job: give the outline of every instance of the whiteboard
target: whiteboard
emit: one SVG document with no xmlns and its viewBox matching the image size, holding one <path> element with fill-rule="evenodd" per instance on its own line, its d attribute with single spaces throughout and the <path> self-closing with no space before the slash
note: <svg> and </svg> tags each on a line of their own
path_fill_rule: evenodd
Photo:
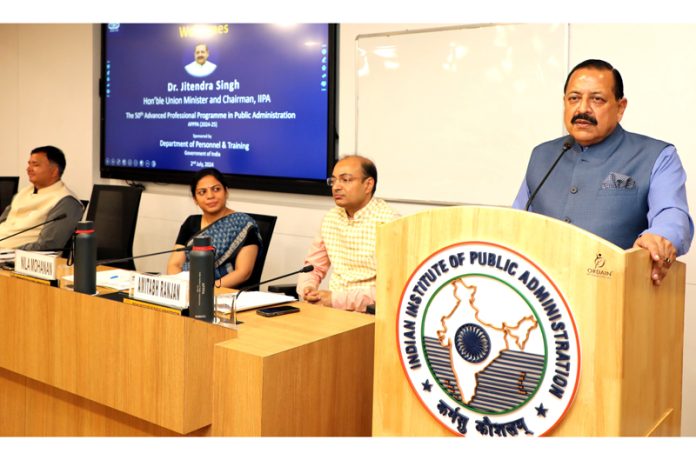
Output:
<svg viewBox="0 0 696 460">
<path fill-rule="evenodd" d="M 356 151 L 374 160 L 379 171 L 377 195 L 390 200 L 441 203 L 472 203 L 509 206 L 515 198 L 524 175 L 531 150 L 537 144 L 563 135 L 563 87 L 568 69 L 568 25 L 507 24 L 452 27 L 358 36 L 356 40 Z"/>
</svg>

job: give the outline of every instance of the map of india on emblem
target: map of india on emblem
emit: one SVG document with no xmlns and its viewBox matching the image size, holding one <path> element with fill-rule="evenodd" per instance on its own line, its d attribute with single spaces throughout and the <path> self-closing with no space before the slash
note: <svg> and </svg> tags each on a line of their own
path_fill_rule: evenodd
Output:
<svg viewBox="0 0 696 460">
<path fill-rule="evenodd" d="M 496 244 L 477 242 L 453 245 L 434 254 L 415 270 L 403 292 L 397 322 L 400 358 L 412 387 L 427 410 L 442 424 L 455 434 L 480 437 L 538 436 L 547 433 L 562 418 L 573 399 L 576 390 L 580 361 L 577 333 L 571 312 L 562 294 L 541 269 L 521 254 Z"/>
</svg>

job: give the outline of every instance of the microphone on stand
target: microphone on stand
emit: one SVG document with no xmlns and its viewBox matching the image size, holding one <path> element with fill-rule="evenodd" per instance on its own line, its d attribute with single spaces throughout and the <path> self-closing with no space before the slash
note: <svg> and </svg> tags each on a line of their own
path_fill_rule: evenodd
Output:
<svg viewBox="0 0 696 460">
<path fill-rule="evenodd" d="M 574 140 L 572 137 L 569 137 L 563 145 L 561 152 L 547 172 L 539 184 L 535 189 L 527 202 L 525 207 L 525 211 L 528 211 L 530 207 L 532 202 L 543 185 L 560 160 L 568 150 L 572 148 Z"/>
<path fill-rule="evenodd" d="M 0 242 L 21 234 L 38 227 L 54 222 L 61 220 L 67 217 L 67 213 L 63 213 L 51 219 L 45 221 L 38 224 L 21 230 L 11 235 L 1 238 L 0 237 Z"/>
<path fill-rule="evenodd" d="M 255 284 L 249 285 L 251 286 L 246 286 L 240 289 L 237 294 L 248 291 L 252 290 L 262 285 L 281 279 L 297 274 L 302 273 L 307 273 L 313 271 L 314 269 L 313 265 L 306 265 L 299 270 L 276 277 L 271 279 L 265 280 Z"/>
<path fill-rule="evenodd" d="M 91 294 L 96 293 L 96 267 L 99 265 L 107 265 L 121 262 L 125 262 L 144 257 L 183 251 L 191 250 L 191 247 L 185 247 L 124 258 L 96 260 L 96 241 L 92 222 L 87 221 L 78 223 L 78 228 L 73 236 L 73 249 L 70 255 L 75 254 L 75 258 L 74 262 L 75 268 L 74 278 L 76 291 Z M 72 257 L 68 257 L 67 265 L 73 265 Z"/>
<path fill-rule="evenodd" d="M 257 288 L 262 285 L 281 279 L 300 273 L 306 273 L 310 272 L 314 270 L 314 265 L 306 265 L 300 269 L 274 278 L 262 281 L 258 283 L 247 286 L 240 289 L 236 292 L 233 298 L 231 309 L 235 323 L 236 323 L 236 304 L 241 294 L 251 290 Z"/>
<path fill-rule="evenodd" d="M 184 246 L 186 247 L 176 248 L 172 250 L 168 250 L 152 253 L 134 256 L 124 258 L 112 259 L 107 259 L 99 260 L 95 263 L 98 265 L 107 265 L 117 263 L 126 262 L 137 259 L 147 257 L 165 254 L 184 251 L 191 251 L 192 248 L 189 246 Z"/>
</svg>

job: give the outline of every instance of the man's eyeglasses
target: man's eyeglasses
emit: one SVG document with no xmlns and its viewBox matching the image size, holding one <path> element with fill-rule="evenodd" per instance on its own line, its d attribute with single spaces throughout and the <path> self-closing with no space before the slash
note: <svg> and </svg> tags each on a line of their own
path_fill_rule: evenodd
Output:
<svg viewBox="0 0 696 460">
<path fill-rule="evenodd" d="M 333 187 L 337 182 L 341 185 L 345 186 L 349 185 L 352 181 L 357 180 L 364 181 L 368 177 L 357 178 L 350 175 L 342 175 L 337 178 L 335 177 L 330 177 L 326 179 L 327 186 Z"/>
<path fill-rule="evenodd" d="M 204 188 L 200 188 L 195 191 L 196 195 L 201 197 L 205 196 L 208 190 L 212 190 L 211 191 L 216 194 L 219 193 L 224 190 L 223 186 L 219 184 Z"/>
</svg>

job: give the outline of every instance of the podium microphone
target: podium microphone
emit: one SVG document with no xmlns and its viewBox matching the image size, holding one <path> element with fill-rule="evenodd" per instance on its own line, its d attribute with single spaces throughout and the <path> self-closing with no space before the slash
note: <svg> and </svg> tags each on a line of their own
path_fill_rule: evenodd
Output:
<svg viewBox="0 0 696 460">
<path fill-rule="evenodd" d="M 38 224 L 21 230 L 11 235 L 1 238 L 0 237 L 0 242 L 11 238 L 38 227 L 54 222 L 61 220 L 67 217 L 67 213 L 63 213 L 51 219 L 45 221 Z"/>
<path fill-rule="evenodd" d="M 549 176 L 565 153 L 572 148 L 574 140 L 571 136 L 564 143 L 561 151 L 559 155 L 556 159 L 532 194 L 527 202 L 525 207 L 525 211 L 528 211 L 530 207 L 532 202 L 543 185 Z"/>
</svg>

